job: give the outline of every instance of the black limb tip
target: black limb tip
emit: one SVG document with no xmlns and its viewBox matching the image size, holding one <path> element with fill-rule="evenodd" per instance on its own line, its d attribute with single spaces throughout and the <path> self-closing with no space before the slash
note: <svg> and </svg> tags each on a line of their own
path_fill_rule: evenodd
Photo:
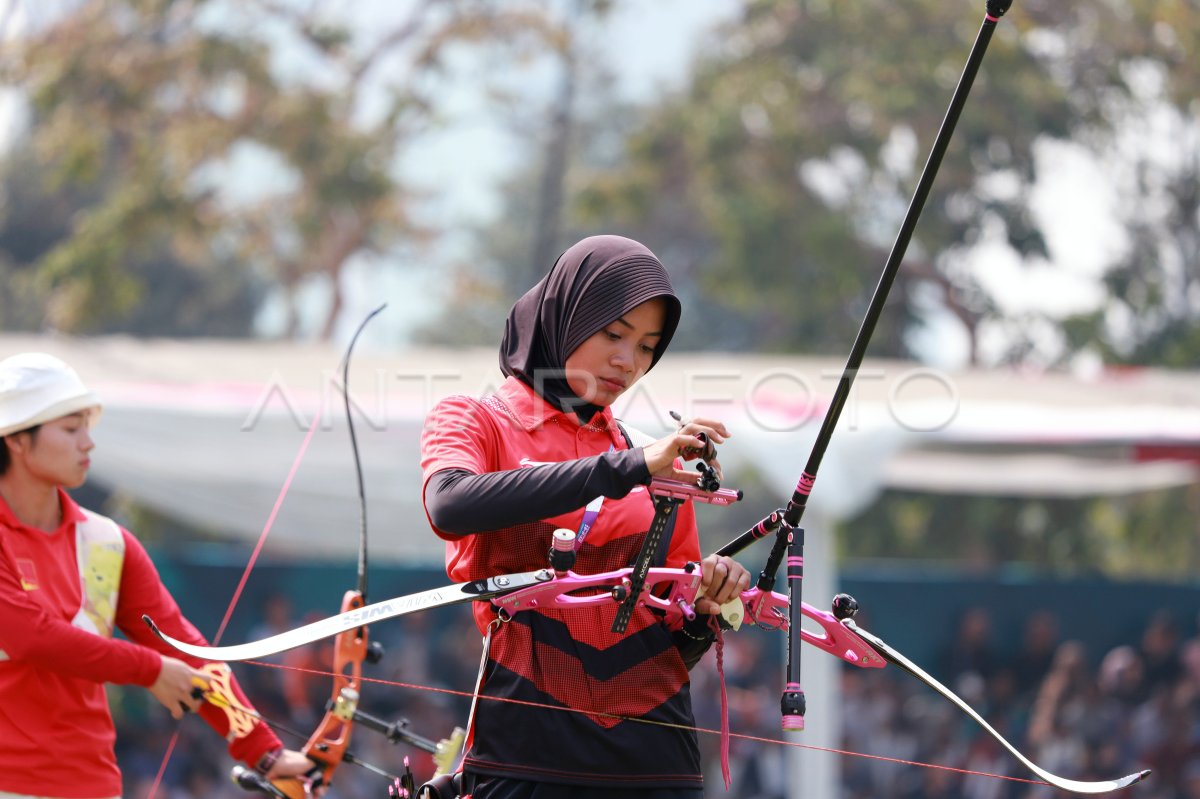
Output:
<svg viewBox="0 0 1200 799">
<path fill-rule="evenodd" d="M 383 645 L 377 641 L 369 641 L 365 655 L 365 660 L 369 663 L 373 665 L 377 664 L 382 661 L 385 654 L 385 649 Z"/>
<path fill-rule="evenodd" d="M 844 593 L 840 593 L 834 597 L 832 604 L 832 612 L 835 617 L 840 620 L 844 620 L 854 617 L 857 613 L 859 609 L 859 605 L 855 598 L 848 594 Z"/>
<path fill-rule="evenodd" d="M 997 18 L 1002 17 L 1011 7 L 1013 0 L 987 0 L 986 6 L 988 15 Z"/>
</svg>

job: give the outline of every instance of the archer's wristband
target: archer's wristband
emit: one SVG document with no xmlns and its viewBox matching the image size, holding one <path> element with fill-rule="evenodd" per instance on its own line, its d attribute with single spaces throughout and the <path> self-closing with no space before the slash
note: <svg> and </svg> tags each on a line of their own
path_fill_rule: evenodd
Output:
<svg viewBox="0 0 1200 799">
<path fill-rule="evenodd" d="M 697 641 L 706 642 L 710 642 L 714 640 L 715 634 L 711 626 L 710 617 L 705 615 L 698 614 L 695 619 L 686 622 L 678 629 L 682 634 L 688 638 Z"/>
<path fill-rule="evenodd" d="M 255 771 L 264 776 L 268 774 L 279 758 L 283 750 L 282 747 L 265 752 L 254 766 Z"/>
</svg>

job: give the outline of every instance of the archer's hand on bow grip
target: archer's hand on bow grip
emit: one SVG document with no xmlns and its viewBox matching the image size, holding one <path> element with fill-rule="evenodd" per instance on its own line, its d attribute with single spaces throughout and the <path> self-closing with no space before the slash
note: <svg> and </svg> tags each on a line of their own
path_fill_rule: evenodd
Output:
<svg viewBox="0 0 1200 799">
<path fill-rule="evenodd" d="M 324 772 L 322 768 L 300 753 L 293 750 L 284 750 L 276 764 L 267 775 L 258 775 L 260 779 L 268 784 L 274 790 L 267 793 L 289 799 L 310 799 L 323 796 L 327 791 L 329 786 L 324 780 Z"/>
<path fill-rule="evenodd" d="M 726 556 L 712 554 L 701 560 L 702 577 L 695 604 L 695 608 L 698 613 L 711 615 L 721 613 L 723 606 L 740 600 L 743 592 L 749 589 L 751 580 L 750 572 L 738 562 Z"/>
</svg>

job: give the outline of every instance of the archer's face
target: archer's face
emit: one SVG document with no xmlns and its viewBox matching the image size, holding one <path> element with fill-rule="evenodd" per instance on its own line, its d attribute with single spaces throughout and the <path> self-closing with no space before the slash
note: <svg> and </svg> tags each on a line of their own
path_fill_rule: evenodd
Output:
<svg viewBox="0 0 1200 799">
<path fill-rule="evenodd" d="M 568 385 L 575 394 L 585 401 L 598 406 L 607 407 L 644 375 L 651 365 L 655 349 L 661 339 L 666 314 L 664 298 L 657 297 L 640 304 L 620 318 L 602 328 L 587 339 L 566 359 L 565 365 Z"/>
<path fill-rule="evenodd" d="M 67 415 L 43 424 L 35 433 L 17 433 L 7 437 L 9 451 L 12 457 L 10 469 L 19 468 L 36 480 L 50 485 L 74 488 L 80 486 L 85 480 L 91 463 L 89 453 L 95 446 L 90 434 L 88 413 L 81 412 Z"/>
</svg>

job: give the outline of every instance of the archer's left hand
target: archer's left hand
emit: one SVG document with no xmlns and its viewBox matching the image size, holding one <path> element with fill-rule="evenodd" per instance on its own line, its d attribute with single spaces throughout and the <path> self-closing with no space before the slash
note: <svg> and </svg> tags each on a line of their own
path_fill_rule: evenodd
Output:
<svg viewBox="0 0 1200 799">
<path fill-rule="evenodd" d="M 317 767 L 316 763 L 298 751 L 288 749 L 284 749 L 265 776 L 269 780 L 302 779 Z M 327 788 L 323 785 L 314 791 L 312 795 L 319 797 L 323 795 Z"/>
<path fill-rule="evenodd" d="M 699 591 L 703 596 L 699 597 L 695 605 L 696 612 L 709 615 L 719 613 L 720 606 L 736 598 L 750 587 L 750 573 L 744 566 L 729 557 L 712 554 L 701 560 L 702 578 Z"/>
</svg>

